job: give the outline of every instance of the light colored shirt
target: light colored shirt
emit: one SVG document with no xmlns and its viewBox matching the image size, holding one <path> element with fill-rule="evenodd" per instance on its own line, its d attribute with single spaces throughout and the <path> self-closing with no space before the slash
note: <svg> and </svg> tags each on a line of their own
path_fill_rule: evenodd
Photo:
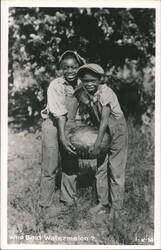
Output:
<svg viewBox="0 0 161 250">
<path fill-rule="evenodd" d="M 109 105 L 111 109 L 111 114 L 114 118 L 118 119 L 119 118 L 123 115 L 123 113 L 122 111 L 117 97 L 113 90 L 106 85 L 107 84 L 101 84 L 103 85 L 99 85 L 97 92 L 94 94 L 94 98 L 93 101 L 98 100 L 101 104 L 103 106 Z"/>
<path fill-rule="evenodd" d="M 53 80 L 50 84 L 48 88 L 47 95 L 47 105 L 48 111 L 52 113 L 55 117 L 59 117 L 68 113 L 68 111 L 66 103 L 66 97 L 68 96 L 72 96 L 74 92 L 74 88 L 70 85 L 66 83 L 65 79 L 62 77 L 61 77 Z M 78 80 L 78 84 L 79 86 L 79 82 Z"/>
</svg>

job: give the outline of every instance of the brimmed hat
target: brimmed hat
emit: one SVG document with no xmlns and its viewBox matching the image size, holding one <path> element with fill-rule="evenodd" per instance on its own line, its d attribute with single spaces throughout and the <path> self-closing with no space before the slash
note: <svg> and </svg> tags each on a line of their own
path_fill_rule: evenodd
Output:
<svg viewBox="0 0 161 250">
<path fill-rule="evenodd" d="M 65 57 L 69 55 L 71 55 L 75 57 L 80 66 L 85 64 L 86 62 L 84 58 L 79 55 L 76 51 L 68 50 L 66 51 L 60 56 L 59 63 L 60 64 L 64 58 Z"/>
<path fill-rule="evenodd" d="M 104 75 L 104 71 L 102 67 L 100 65 L 96 64 L 86 64 L 82 66 L 78 69 L 77 75 L 80 76 L 83 71 L 85 70 L 89 70 L 95 73 L 100 75 Z"/>
</svg>

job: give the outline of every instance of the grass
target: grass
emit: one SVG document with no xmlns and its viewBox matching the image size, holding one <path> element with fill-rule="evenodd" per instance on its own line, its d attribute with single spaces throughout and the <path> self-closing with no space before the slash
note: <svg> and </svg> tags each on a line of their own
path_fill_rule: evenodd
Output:
<svg viewBox="0 0 161 250">
<path fill-rule="evenodd" d="M 28 244 L 32 243 L 37 244 L 85 244 L 116 245 L 120 244 L 135 245 L 147 245 L 154 244 L 153 239 L 154 228 L 153 219 L 154 185 L 154 148 L 153 137 L 149 134 L 143 134 L 140 127 L 134 127 L 132 122 L 128 121 L 129 133 L 129 142 L 128 159 L 126 171 L 126 179 L 125 194 L 124 209 L 119 212 L 119 217 L 116 222 L 116 226 L 112 227 L 110 221 L 104 216 L 97 218 L 91 218 L 88 211 L 93 204 L 92 187 L 80 188 L 78 192 L 78 207 L 63 207 L 58 215 L 50 220 L 45 219 L 42 215 L 38 206 L 40 181 L 41 163 L 41 133 L 38 129 L 36 132 L 22 131 L 17 132 L 9 127 L 9 142 L 8 165 L 8 242 L 15 244 L 23 243 Z M 59 188 L 56 193 L 56 205 L 59 206 Z"/>
</svg>

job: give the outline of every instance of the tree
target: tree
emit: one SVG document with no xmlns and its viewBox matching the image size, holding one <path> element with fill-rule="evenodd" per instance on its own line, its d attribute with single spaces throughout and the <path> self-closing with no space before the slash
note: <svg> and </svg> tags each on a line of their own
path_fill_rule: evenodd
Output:
<svg viewBox="0 0 161 250">
<path fill-rule="evenodd" d="M 155 55 L 155 13 L 154 9 L 142 9 L 90 8 L 21 8 L 10 8 L 9 27 L 9 104 L 14 98 L 16 106 L 19 99 L 19 104 L 16 112 L 22 109 L 21 103 L 23 99 L 23 96 L 28 95 L 28 101 L 23 109 L 27 110 L 30 105 L 35 112 L 39 112 L 46 102 L 46 89 L 49 83 L 59 73 L 58 63 L 61 53 L 68 49 L 72 49 L 76 50 L 90 62 L 95 62 L 101 64 L 104 68 L 107 74 L 107 82 L 117 92 L 123 108 L 127 115 L 131 114 L 136 115 L 145 112 L 148 107 L 154 108 L 154 74 L 152 73 L 154 66 L 152 59 Z M 21 81 L 19 88 L 15 88 L 14 79 L 14 73 L 17 71 L 21 72 L 28 79 L 27 84 Z M 13 111 L 15 105 L 9 105 L 10 114 L 16 115 Z M 21 91 L 22 96 L 21 100 L 14 94 Z M 152 92 L 147 91 L 146 85 L 150 84 Z"/>
</svg>

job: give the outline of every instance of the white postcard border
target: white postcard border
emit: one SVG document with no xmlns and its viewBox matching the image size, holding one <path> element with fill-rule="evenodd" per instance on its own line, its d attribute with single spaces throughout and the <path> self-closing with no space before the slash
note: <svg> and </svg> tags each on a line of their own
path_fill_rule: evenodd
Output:
<svg viewBox="0 0 161 250">
<path fill-rule="evenodd" d="M 120 1 L 114 0 L 110 1 L 100 0 L 96 0 L 92 1 L 88 0 L 67 1 L 59 0 L 30 0 L 26 1 L 22 0 L 2 0 L 1 23 L 2 32 L 1 41 L 1 116 L 1 165 L 1 234 L 1 249 L 50 249 L 121 249 L 160 249 L 161 247 L 161 207 L 161 171 L 160 167 L 161 163 L 161 63 L 161 25 L 161 4 L 160 0 L 153 1 L 149 0 L 144 1 L 140 0 L 136 1 L 130 0 L 124 0 Z M 130 8 L 134 7 L 139 8 L 156 8 L 156 71 L 155 75 L 156 79 L 155 92 L 155 217 L 154 215 L 155 223 L 155 245 L 118 245 L 108 245 L 104 246 L 100 245 L 56 245 L 22 244 L 7 244 L 7 179 L 7 164 L 8 142 L 7 118 L 8 110 L 8 7 L 28 7 L 108 7 L 106 8 L 112 7 L 116 8 L 123 7 Z"/>
</svg>

